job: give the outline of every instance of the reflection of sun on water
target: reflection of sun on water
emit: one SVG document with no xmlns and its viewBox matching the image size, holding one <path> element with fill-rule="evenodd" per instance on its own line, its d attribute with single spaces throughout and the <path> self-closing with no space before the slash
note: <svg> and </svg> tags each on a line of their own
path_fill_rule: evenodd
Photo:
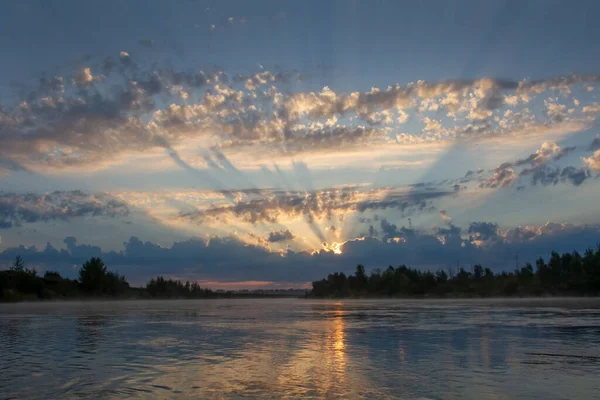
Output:
<svg viewBox="0 0 600 400">
<path fill-rule="evenodd" d="M 334 329 L 333 344 L 333 348 L 337 357 L 343 356 L 343 354 L 345 347 L 343 312 L 342 310 L 336 310 L 336 317 L 334 321 Z"/>
<path fill-rule="evenodd" d="M 345 331 L 344 312 L 341 308 L 341 304 L 336 304 L 336 308 L 332 322 L 331 329 L 326 338 L 326 347 L 328 350 L 329 357 L 325 359 L 330 366 L 330 370 L 335 373 L 337 381 L 345 381 L 346 356 L 345 351 Z"/>
</svg>

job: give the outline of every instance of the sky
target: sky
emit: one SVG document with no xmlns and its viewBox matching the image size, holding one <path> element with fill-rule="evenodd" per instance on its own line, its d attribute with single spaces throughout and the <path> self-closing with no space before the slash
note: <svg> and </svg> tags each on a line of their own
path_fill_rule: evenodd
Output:
<svg viewBox="0 0 600 400">
<path fill-rule="evenodd" d="M 335 271 L 352 272 L 360 262 L 369 270 L 401 265 L 434 270 L 480 263 L 497 271 L 510 270 L 556 251 L 582 251 L 600 243 L 600 214 L 596 200 L 600 194 L 600 47 L 599 2 L 545 1 L 424 1 L 408 4 L 392 1 L 97 1 L 45 0 L 6 3 L 0 18 L 0 85 L 0 266 L 8 267 L 17 254 L 41 271 L 54 270 L 73 278 L 84 260 L 96 255 L 138 285 L 157 275 L 196 282 L 211 288 L 300 288 Z"/>
</svg>

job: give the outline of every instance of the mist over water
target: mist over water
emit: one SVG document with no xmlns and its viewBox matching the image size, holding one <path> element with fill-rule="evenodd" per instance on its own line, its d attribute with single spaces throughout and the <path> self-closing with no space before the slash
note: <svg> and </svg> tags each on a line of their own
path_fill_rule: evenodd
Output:
<svg viewBox="0 0 600 400">
<path fill-rule="evenodd" d="M 572 299 L 534 300 L 416 301 L 355 300 L 336 301 L 278 300 L 227 300 L 0 304 L 0 397 L 37 399 L 64 398 L 304 398 L 392 399 L 600 399 L 600 300 Z"/>
</svg>

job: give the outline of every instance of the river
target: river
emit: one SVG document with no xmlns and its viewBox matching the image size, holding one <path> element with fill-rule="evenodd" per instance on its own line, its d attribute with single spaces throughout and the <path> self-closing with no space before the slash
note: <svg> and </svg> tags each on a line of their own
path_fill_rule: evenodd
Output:
<svg viewBox="0 0 600 400">
<path fill-rule="evenodd" d="M 37 399 L 98 398 L 170 398 L 293 399 L 297 398 L 368 399 L 600 399 L 600 301 L 595 299 L 486 300 L 375 300 L 233 299 L 221 300 L 73 302 L 0 304 L 0 398 Z"/>
</svg>

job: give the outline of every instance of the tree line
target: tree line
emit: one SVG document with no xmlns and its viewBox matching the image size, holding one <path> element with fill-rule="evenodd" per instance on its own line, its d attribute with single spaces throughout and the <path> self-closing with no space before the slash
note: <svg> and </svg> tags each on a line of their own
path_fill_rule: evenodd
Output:
<svg viewBox="0 0 600 400">
<path fill-rule="evenodd" d="M 66 298 L 76 299 L 83 298 L 179 298 L 183 299 L 206 298 L 239 297 L 263 297 L 290 296 L 282 291 L 251 292 L 215 291 L 202 287 L 196 282 L 184 282 L 177 280 L 165 279 L 162 275 L 152 279 L 143 287 L 131 287 L 125 277 L 117 272 L 109 270 L 105 264 L 100 258 L 94 257 L 85 262 L 78 270 L 77 279 L 63 278 L 58 272 L 49 270 L 41 276 L 35 268 L 26 268 L 22 257 L 17 255 L 9 270 L 0 271 L 0 301 L 11 301 Z"/>
<path fill-rule="evenodd" d="M 582 254 L 576 251 L 561 254 L 553 250 L 547 263 L 541 256 L 535 263 L 535 267 L 529 263 L 511 272 L 494 273 L 491 269 L 476 264 L 469 270 L 462 268 L 432 271 L 423 271 L 402 265 L 396 268 L 389 266 L 386 270 L 375 269 L 368 276 L 363 265 L 358 265 L 354 274 L 332 273 L 325 279 L 312 282 L 312 289 L 308 296 L 317 297 L 395 297 L 413 296 L 424 297 L 461 297 L 567 295 L 579 296 L 600 294 L 600 245 L 595 249 L 588 249 Z"/>
<path fill-rule="evenodd" d="M 386 270 L 375 269 L 368 275 L 363 265 L 358 265 L 354 274 L 334 273 L 321 280 L 312 282 L 312 289 L 307 295 L 313 297 L 367 297 L 371 296 L 408 297 L 465 297 L 547 295 L 600 295 L 600 245 L 595 249 L 588 249 L 582 254 L 576 251 L 562 254 L 553 251 L 547 262 L 541 257 L 533 265 L 529 263 L 511 272 L 494 273 L 490 268 L 485 268 L 481 265 L 474 265 L 469 271 L 463 268 L 432 271 L 423 271 L 403 265 L 396 268 L 389 266 Z M 35 268 L 27 268 L 22 257 L 17 256 L 9 270 L 0 271 L 0 301 L 14 301 L 32 299 L 100 297 L 154 298 L 199 298 L 263 296 L 272 297 L 278 293 L 268 294 L 214 291 L 200 287 L 197 282 L 184 282 L 159 276 L 148 281 L 145 287 L 137 288 L 130 286 L 126 278 L 115 271 L 110 271 L 100 258 L 94 257 L 85 262 L 78 270 L 77 279 L 64 278 L 57 271 L 46 271 L 42 277 Z"/>
<path fill-rule="evenodd" d="M 0 271 L 0 299 L 5 301 L 18 300 L 72 297 L 97 296 L 101 297 L 122 295 L 131 291 L 129 284 L 124 276 L 115 271 L 110 271 L 100 258 L 94 257 L 85 262 L 79 269 L 77 279 L 64 278 L 56 271 L 48 270 L 41 277 L 35 268 L 30 269 L 25 267 L 24 261 L 21 256 L 16 256 L 15 260 L 8 271 Z"/>
</svg>

